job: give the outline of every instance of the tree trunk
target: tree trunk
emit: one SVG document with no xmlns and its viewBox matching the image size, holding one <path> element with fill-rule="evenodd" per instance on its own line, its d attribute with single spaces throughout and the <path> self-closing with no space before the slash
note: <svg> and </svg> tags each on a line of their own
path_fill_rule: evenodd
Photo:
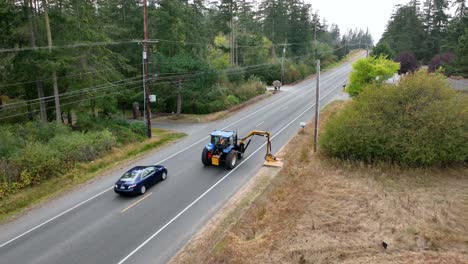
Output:
<svg viewBox="0 0 468 264">
<path fill-rule="evenodd" d="M 179 115 L 181 114 L 182 101 L 182 97 L 181 93 L 182 89 L 182 83 L 180 79 L 178 83 L 177 100 L 177 109 L 176 114 Z"/>
<path fill-rule="evenodd" d="M 73 125 L 73 118 L 71 110 L 70 109 L 67 113 L 67 121 L 69 126 L 72 127 Z"/>
<path fill-rule="evenodd" d="M 133 119 L 137 120 L 139 117 L 139 112 L 140 112 L 139 108 L 139 104 L 138 102 L 134 102 L 132 105 L 133 117 Z"/>
<path fill-rule="evenodd" d="M 55 68 L 52 72 L 53 85 L 53 89 L 55 102 L 56 122 L 61 122 L 61 114 L 58 85 L 57 76 L 57 75 Z M 42 0 L 44 12 L 46 30 L 47 34 L 48 45 L 50 53 L 52 52 L 52 44 L 53 46 L 50 26 L 48 13 L 47 0 Z"/>
<path fill-rule="evenodd" d="M 36 81 L 36 86 L 38 94 L 39 99 L 40 111 L 40 118 L 42 122 L 47 122 L 47 113 L 45 101 L 41 98 L 44 98 L 44 94 L 43 83 L 42 81 Z"/>
<path fill-rule="evenodd" d="M 36 28 L 34 20 L 31 12 L 32 12 L 33 7 L 32 2 L 31 0 L 24 0 L 25 13 L 26 12 L 27 13 L 27 17 L 29 22 L 30 32 L 30 41 L 31 47 L 36 47 Z M 42 81 L 36 80 L 36 87 L 39 101 L 40 111 L 40 120 L 43 122 L 47 122 L 47 116 L 46 105 L 44 99 L 44 92 L 43 85 Z"/>
</svg>

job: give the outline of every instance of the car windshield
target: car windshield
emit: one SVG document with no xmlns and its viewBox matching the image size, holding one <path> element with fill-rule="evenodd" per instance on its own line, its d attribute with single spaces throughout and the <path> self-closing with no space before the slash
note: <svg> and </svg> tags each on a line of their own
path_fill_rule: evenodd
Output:
<svg viewBox="0 0 468 264">
<path fill-rule="evenodd" d="M 142 170 L 135 170 L 137 171 L 126 172 L 120 179 L 120 180 L 125 181 L 133 181 L 137 178 L 140 173 L 141 175 Z"/>
</svg>

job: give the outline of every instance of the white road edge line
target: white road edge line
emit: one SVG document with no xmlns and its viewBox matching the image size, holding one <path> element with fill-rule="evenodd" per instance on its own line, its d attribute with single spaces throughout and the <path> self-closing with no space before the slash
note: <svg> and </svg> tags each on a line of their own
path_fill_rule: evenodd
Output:
<svg viewBox="0 0 468 264">
<path fill-rule="evenodd" d="M 254 127 L 256 128 L 265 122 L 263 121 L 261 122 Z"/>
<path fill-rule="evenodd" d="M 0 245 L 0 248 L 29 233 L 39 228 L 48 223 L 65 214 L 80 206 L 89 201 L 95 198 L 112 189 L 114 188 L 112 187 L 109 188 L 97 194 L 78 204 L 59 214 L 40 224 L 33 228 L 32 228 L 25 232 L 20 235 L 19 235 Z"/>
<path fill-rule="evenodd" d="M 113 189 L 113 187 L 110 187 L 80 203 L 53 217 L 21 234 L 7 241 L 0 245 L 0 249 L 1 248 L 37 229 L 52 221 L 69 212 L 94 199 L 103 194 Z M 274 101 L 270 104 L 261 108 L 254 112 L 221 129 L 222 130 L 239 122 L 257 113 L 258 112 L 270 107 L 277 102 L 295 94 L 296 93 L 292 93 L 286 96 Z M 205 140 L 210 137 L 205 137 L 183 149 L 164 159 L 156 163 L 161 163 L 183 152 L 192 147 Z M 338 72 L 334 72 L 333 74 L 329 74 L 324 78 L 329 78 L 339 73 Z M 240 165 L 244 162 L 241 163 Z"/>
<path fill-rule="evenodd" d="M 178 219 L 181 215 L 189 209 L 218 185 L 223 181 L 231 174 L 237 170 L 240 166 L 252 157 L 252 156 L 266 145 L 264 142 L 260 147 L 256 149 L 253 153 L 246 158 L 237 166 L 219 180 L 202 194 L 186 207 L 175 216 L 146 240 L 135 249 L 128 255 L 117 263 L 119 264 L 123 263 L 133 255 L 140 249 L 149 242 L 162 231 L 173 222 Z M 271 138 L 272 140 L 279 135 L 294 122 L 298 119 L 305 113 L 315 106 L 315 104 L 306 109 L 300 114 L 290 122 L 282 128 Z"/>
<path fill-rule="evenodd" d="M 253 153 L 246 158 L 237 166 L 219 180 L 202 194 L 186 207 L 175 216 L 146 240 L 135 249 L 128 255 L 117 263 L 119 264 L 123 263 L 149 242 L 173 222 L 178 219 L 181 215 L 189 209 L 207 194 L 218 185 L 223 181 L 238 168 L 245 162 L 251 158 L 254 154 L 264 147 L 268 143 L 263 143 L 260 147 L 256 149 Z M 315 106 L 315 102 L 314 104 L 307 108 L 289 123 L 279 130 L 276 134 L 272 136 L 271 140 L 272 140 L 279 135 L 294 122 L 298 119 L 305 113 Z M 319 102 L 326 97 L 336 90 L 337 88 L 331 89 L 328 93 L 320 98 Z"/>
<path fill-rule="evenodd" d="M 22 237 L 43 226 L 48 223 L 73 210 L 88 202 L 109 191 L 113 189 L 113 187 L 109 187 L 111 188 L 106 189 L 99 193 L 87 199 L 59 214 L 34 227 L 15 237 L 7 241 L 0 245 L 0 249 L 1 248 Z M 269 107 L 270 107 L 278 101 L 279 101 L 284 99 L 288 97 L 283 97 L 279 99 L 274 101 L 270 104 L 261 108 L 254 112 L 221 129 L 223 130 L 259 112 Z M 179 154 L 196 145 L 210 137 L 207 136 L 199 140 L 185 148 L 158 162 L 158 164 L 164 162 L 173 157 Z M 295 93 L 291 93 L 292 96 Z"/>
</svg>

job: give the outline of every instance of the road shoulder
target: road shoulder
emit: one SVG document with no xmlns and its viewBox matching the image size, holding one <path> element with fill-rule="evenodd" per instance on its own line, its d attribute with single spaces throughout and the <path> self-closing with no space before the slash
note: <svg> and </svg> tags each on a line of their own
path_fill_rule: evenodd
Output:
<svg viewBox="0 0 468 264">
<path fill-rule="evenodd" d="M 446 169 L 403 169 L 390 166 L 373 166 L 333 160 L 311 153 L 313 128 L 307 126 L 285 146 L 281 153 L 286 157 L 284 168 L 276 171 L 262 170 L 237 194 L 227 204 L 169 263 L 375 263 L 468 263 L 468 221 L 468 197 L 466 193 L 468 167 L 463 166 Z M 340 103 L 332 103 L 322 112 L 321 123 L 341 109 Z"/>
</svg>

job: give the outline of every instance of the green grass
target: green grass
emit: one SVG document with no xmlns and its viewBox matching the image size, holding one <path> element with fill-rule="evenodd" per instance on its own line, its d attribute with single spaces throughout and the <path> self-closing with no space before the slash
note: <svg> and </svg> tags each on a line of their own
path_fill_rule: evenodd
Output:
<svg viewBox="0 0 468 264">
<path fill-rule="evenodd" d="M 116 148 L 104 157 L 95 161 L 88 163 L 80 163 L 71 171 L 59 177 L 52 178 L 32 187 L 22 190 L 18 193 L 0 200 L 0 222 L 4 222 L 32 207 L 43 202 L 56 197 L 77 186 L 97 177 L 118 164 L 125 164 L 140 157 L 147 152 L 151 151 L 173 142 L 185 136 L 187 134 L 157 129 L 153 129 L 153 138 L 142 142 L 129 144 L 120 148 Z"/>
</svg>

